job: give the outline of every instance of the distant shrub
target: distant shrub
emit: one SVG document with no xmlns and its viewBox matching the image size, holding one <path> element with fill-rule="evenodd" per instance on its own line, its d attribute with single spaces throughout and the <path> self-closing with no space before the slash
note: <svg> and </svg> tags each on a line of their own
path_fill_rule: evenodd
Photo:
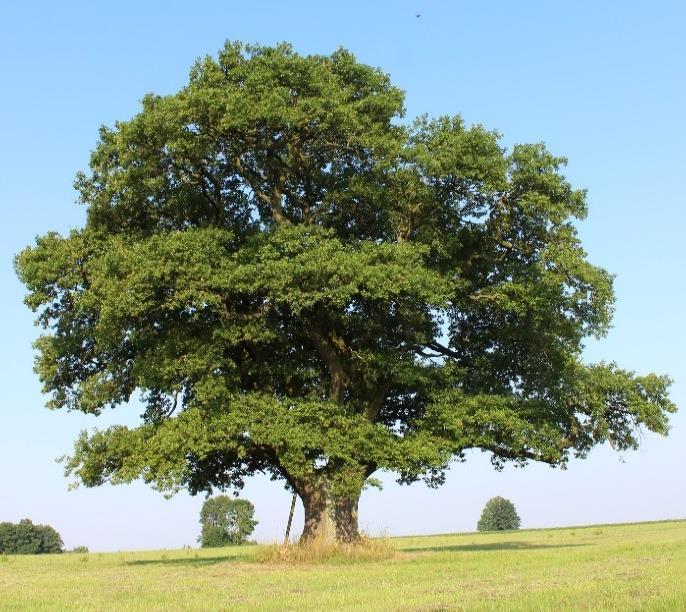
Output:
<svg viewBox="0 0 686 612">
<path fill-rule="evenodd" d="M 512 502 L 502 497 L 498 496 L 489 500 L 486 504 L 477 525 L 477 531 L 494 531 L 515 530 L 520 528 L 520 519 Z"/>
<path fill-rule="evenodd" d="M 85 553 L 89 553 L 89 550 L 87 546 L 77 546 L 70 550 L 71 553 L 79 553 L 83 554 Z"/>
<path fill-rule="evenodd" d="M 60 535 L 55 529 L 47 525 L 34 525 L 30 519 L 23 519 L 17 524 L 6 522 L 0 523 L 0 554 L 46 554 L 63 552 L 63 543 Z"/>
<path fill-rule="evenodd" d="M 233 541 L 235 538 L 229 536 L 221 526 L 207 524 L 202 526 L 202 531 L 199 539 L 202 547 L 205 548 L 210 548 L 226 546 L 231 544 L 238 543 Z"/>
<path fill-rule="evenodd" d="M 242 499 L 233 499 L 225 495 L 221 495 L 205 500 L 200 515 L 200 522 L 202 526 L 202 531 L 199 540 L 203 548 L 210 547 L 218 547 L 245 543 L 248 537 L 253 531 L 258 522 L 253 519 L 254 507 L 250 501 Z"/>
</svg>

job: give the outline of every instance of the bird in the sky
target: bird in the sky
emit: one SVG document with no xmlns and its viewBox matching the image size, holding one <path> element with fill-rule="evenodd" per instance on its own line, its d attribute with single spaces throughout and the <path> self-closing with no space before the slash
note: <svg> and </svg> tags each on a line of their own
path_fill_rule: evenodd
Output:
<svg viewBox="0 0 686 612">
<path fill-rule="evenodd" d="M 419 14 L 416 14 L 416 17 L 419 18 L 421 17 L 421 14 L 417 13 Z"/>
</svg>

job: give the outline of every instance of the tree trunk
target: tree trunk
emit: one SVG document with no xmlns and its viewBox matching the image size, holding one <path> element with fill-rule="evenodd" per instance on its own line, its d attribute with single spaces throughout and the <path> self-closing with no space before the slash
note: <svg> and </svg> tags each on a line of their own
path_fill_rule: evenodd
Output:
<svg viewBox="0 0 686 612">
<path fill-rule="evenodd" d="M 352 497 L 342 497 L 336 498 L 334 502 L 336 523 L 336 537 L 339 542 L 350 543 L 359 540 L 360 536 L 358 528 L 358 509 L 359 495 Z"/>
<path fill-rule="evenodd" d="M 358 522 L 358 514 L 357 514 L 359 494 L 350 496 L 335 496 L 331 495 L 325 483 L 315 483 L 301 488 L 299 492 L 304 505 L 305 515 L 304 529 L 300 540 L 301 544 L 315 541 L 329 543 L 339 542 L 348 543 L 353 542 L 359 539 Z"/>
</svg>

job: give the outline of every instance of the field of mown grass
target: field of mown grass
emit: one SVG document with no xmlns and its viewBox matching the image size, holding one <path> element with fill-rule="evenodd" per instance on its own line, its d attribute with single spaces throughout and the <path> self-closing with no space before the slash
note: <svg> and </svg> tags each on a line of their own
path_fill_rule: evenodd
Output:
<svg viewBox="0 0 686 612">
<path fill-rule="evenodd" d="M 399 553 L 384 561 L 330 561 L 322 564 L 276 565 L 258 561 L 263 547 L 253 546 L 218 549 L 0 557 L 0 609 L 19 610 L 233 610 L 358 610 L 545 609 L 686 610 L 686 520 L 640 524 L 510 532 L 498 534 L 466 534 L 396 538 L 390 540 Z"/>
</svg>

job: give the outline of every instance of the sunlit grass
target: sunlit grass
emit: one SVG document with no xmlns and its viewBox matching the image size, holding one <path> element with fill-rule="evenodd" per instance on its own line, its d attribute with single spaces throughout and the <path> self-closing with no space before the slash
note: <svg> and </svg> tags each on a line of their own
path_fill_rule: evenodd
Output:
<svg viewBox="0 0 686 612">
<path fill-rule="evenodd" d="M 671 610 L 686 609 L 686 520 L 618 526 L 597 526 L 487 534 L 468 534 L 382 539 L 381 548 L 392 546 L 396 550 L 377 559 L 351 556 L 299 558 L 282 563 L 265 562 L 279 547 L 251 546 L 217 549 L 116 553 L 71 554 L 35 557 L 9 556 L 0 560 L 0 608 L 22 610 L 76 609 L 119 610 L 223 610 L 239 608 L 265 610 L 425 610 L 468 609 L 537 610 L 560 609 Z"/>
</svg>

